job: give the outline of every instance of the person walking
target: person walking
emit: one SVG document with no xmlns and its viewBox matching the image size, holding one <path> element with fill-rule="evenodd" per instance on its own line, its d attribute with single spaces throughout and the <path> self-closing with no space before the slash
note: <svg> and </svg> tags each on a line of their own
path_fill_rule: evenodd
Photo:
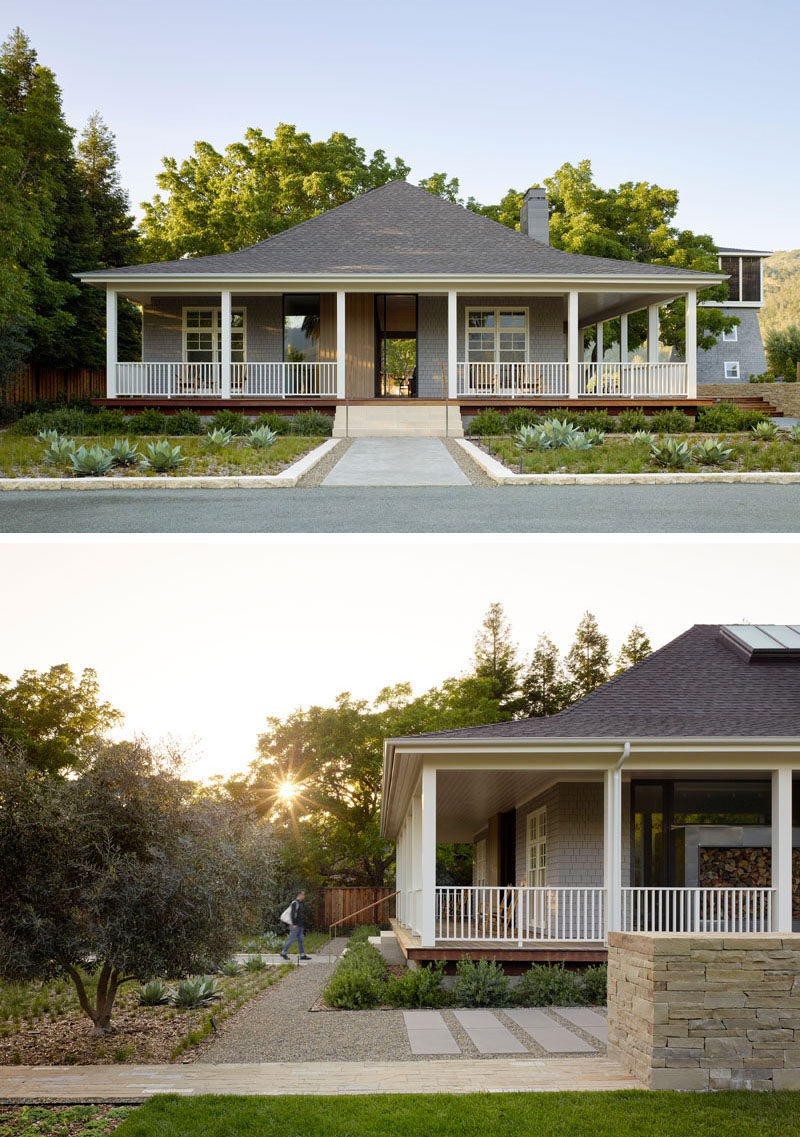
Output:
<svg viewBox="0 0 800 1137">
<path fill-rule="evenodd" d="M 312 957 L 305 954 L 304 945 L 305 899 L 305 891 L 301 889 L 290 905 L 290 934 L 280 954 L 283 959 L 288 960 L 288 950 L 293 943 L 297 941 L 300 960 L 308 960 Z"/>
</svg>

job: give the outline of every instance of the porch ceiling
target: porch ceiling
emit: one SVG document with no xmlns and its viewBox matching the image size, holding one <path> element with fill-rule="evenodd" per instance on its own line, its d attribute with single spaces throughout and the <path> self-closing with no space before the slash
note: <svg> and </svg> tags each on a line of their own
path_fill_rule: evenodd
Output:
<svg viewBox="0 0 800 1137">
<path fill-rule="evenodd" d="M 488 818 L 494 814 L 512 809 L 542 792 L 556 781 L 572 781 L 569 775 L 555 775 L 550 771 L 541 772 L 529 771 L 499 770 L 468 771 L 440 770 L 437 774 L 437 840 L 444 842 L 469 842 L 479 830 L 485 827 Z M 601 775 L 595 776 L 583 774 L 577 777 L 581 782 L 601 780 Z"/>
</svg>

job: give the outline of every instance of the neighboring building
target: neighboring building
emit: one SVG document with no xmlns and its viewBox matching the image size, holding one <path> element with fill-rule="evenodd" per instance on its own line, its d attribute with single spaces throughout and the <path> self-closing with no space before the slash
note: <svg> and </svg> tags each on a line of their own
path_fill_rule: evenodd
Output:
<svg viewBox="0 0 800 1137">
<path fill-rule="evenodd" d="M 706 301 L 702 303 L 721 308 L 724 314 L 738 317 L 740 323 L 708 350 L 699 350 L 697 354 L 697 379 L 699 384 L 748 382 L 751 375 L 761 375 L 766 369 L 766 360 L 758 317 L 763 301 L 763 262 L 772 252 L 725 247 L 718 249 L 720 270 L 728 276 L 728 299 L 722 303 Z"/>
<path fill-rule="evenodd" d="M 411 959 L 458 958 L 467 947 L 508 960 L 602 958 L 608 931 L 789 932 L 800 919 L 800 827 L 800 782 L 800 626 L 698 625 L 557 715 L 387 740 L 384 751 L 382 834 L 397 841 L 398 937 Z M 438 887 L 435 879 L 437 842 L 470 842 L 474 847 L 472 887 Z"/>
<path fill-rule="evenodd" d="M 524 198 L 519 233 L 403 181 L 395 181 L 246 249 L 228 254 L 83 273 L 82 280 L 107 291 L 108 395 L 112 401 L 135 398 L 291 408 L 310 405 L 333 409 L 348 401 L 366 404 L 417 398 L 443 407 L 446 398 L 467 407 L 519 400 L 540 404 L 634 398 L 637 403 L 669 405 L 696 400 L 696 352 L 690 349 L 686 362 L 658 362 L 658 308 L 679 296 L 687 297 L 687 341 L 695 343 L 697 293 L 723 279 L 719 274 L 566 253 L 549 246 L 547 203 L 543 189 L 530 189 Z M 581 330 L 618 316 L 626 337 L 628 313 L 647 308 L 649 331 L 646 362 L 589 362 L 578 347 Z M 116 310 L 120 294 L 140 304 L 143 310 L 142 363 L 117 360 Z"/>
</svg>

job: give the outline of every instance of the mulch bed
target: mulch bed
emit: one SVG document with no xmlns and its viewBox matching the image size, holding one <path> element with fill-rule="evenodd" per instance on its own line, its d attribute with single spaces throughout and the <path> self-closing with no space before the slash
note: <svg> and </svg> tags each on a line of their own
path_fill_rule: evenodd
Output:
<svg viewBox="0 0 800 1137">
<path fill-rule="evenodd" d="M 132 1107 L 122 1107 L 111 1105 L 38 1106 L 22 1105 L 18 1106 L 0 1106 L 0 1137 L 14 1137 L 37 1133 L 50 1134 L 54 1137 L 77 1137 L 90 1134 L 94 1137 L 102 1137 L 113 1132 L 132 1111 Z"/>
</svg>

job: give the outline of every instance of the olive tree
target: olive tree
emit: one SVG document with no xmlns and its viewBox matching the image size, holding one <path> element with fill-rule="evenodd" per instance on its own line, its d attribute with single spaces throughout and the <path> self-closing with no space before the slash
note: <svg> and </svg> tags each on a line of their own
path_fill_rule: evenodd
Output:
<svg viewBox="0 0 800 1137">
<path fill-rule="evenodd" d="M 94 1035 L 110 1032 L 113 1003 L 121 985 L 135 979 L 196 973 L 230 954 L 249 911 L 260 908 L 260 894 L 268 881 L 271 846 L 268 827 L 235 802 L 207 799 L 143 741 L 98 746 L 90 764 L 74 777 L 60 780 L 31 768 L 18 751 L 4 749 L 0 759 L 0 977 L 14 981 L 70 976 L 81 1007 L 92 1023 Z M 97 984 L 86 983 L 86 972 L 93 973 Z"/>
</svg>

